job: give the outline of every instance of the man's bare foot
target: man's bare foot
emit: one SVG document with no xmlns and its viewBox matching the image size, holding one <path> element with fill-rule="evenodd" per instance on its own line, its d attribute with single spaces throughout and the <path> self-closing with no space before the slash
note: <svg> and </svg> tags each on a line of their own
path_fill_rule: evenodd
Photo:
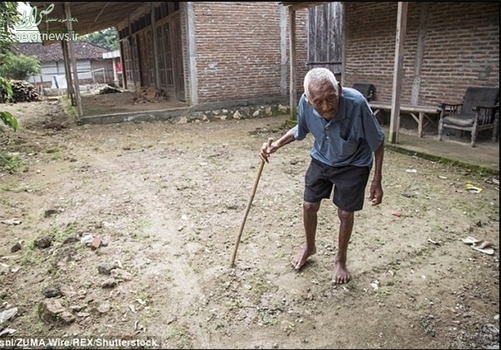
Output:
<svg viewBox="0 0 501 350">
<path fill-rule="evenodd" d="M 291 263 L 296 270 L 298 270 L 302 268 L 305 264 L 308 258 L 316 253 L 316 247 L 315 247 L 310 251 L 305 247 L 304 247 L 291 259 Z"/>
<path fill-rule="evenodd" d="M 346 283 L 351 279 L 351 276 L 346 266 L 346 263 L 337 261 L 335 263 L 333 282 L 333 283 L 337 284 L 341 284 Z"/>
</svg>

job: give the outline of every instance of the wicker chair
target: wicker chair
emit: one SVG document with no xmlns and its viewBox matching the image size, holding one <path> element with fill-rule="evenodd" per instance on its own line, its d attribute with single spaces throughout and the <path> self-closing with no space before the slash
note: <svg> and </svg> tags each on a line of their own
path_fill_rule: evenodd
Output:
<svg viewBox="0 0 501 350">
<path fill-rule="evenodd" d="M 369 103 L 374 97 L 375 91 L 375 87 L 373 84 L 367 83 L 354 83 L 352 87 L 353 88 L 361 92 L 367 100 Z"/>
<path fill-rule="evenodd" d="M 444 129 L 448 128 L 471 132 L 471 147 L 475 147 L 477 135 L 480 130 L 493 129 L 492 141 L 496 142 L 498 138 L 499 118 L 499 88 L 489 87 L 468 87 L 463 98 L 463 103 L 459 104 L 455 104 L 443 103 L 439 106 L 441 110 L 438 131 L 438 140 L 442 140 Z"/>
</svg>

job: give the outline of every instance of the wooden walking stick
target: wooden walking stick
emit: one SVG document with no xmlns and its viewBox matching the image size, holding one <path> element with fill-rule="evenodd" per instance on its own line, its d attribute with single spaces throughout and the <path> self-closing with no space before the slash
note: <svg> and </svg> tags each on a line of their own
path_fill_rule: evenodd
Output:
<svg viewBox="0 0 501 350">
<path fill-rule="evenodd" d="M 231 260 L 230 267 L 234 267 L 234 264 L 240 240 L 245 224 L 251 205 L 258 185 L 259 181 L 265 162 L 266 161 L 262 160 L 258 168 L 256 176 L 251 193 L 251 195 L 248 201 L 247 206 L 244 213 L 243 219 L 241 223 L 239 232 L 237 237 L 236 242 L 232 256 Z M 269 137 L 267 145 L 269 147 L 273 141 L 273 139 Z"/>
</svg>

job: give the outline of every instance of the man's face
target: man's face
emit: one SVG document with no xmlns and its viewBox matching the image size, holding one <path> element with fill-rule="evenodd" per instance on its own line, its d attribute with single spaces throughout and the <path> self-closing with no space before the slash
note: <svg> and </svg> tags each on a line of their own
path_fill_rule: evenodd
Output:
<svg viewBox="0 0 501 350">
<path fill-rule="evenodd" d="M 332 119 L 336 114 L 338 110 L 339 104 L 339 95 L 342 88 L 338 85 L 339 93 L 338 95 L 330 82 L 324 82 L 322 83 L 314 83 L 310 84 L 309 89 L 309 94 L 308 103 L 324 118 L 328 120 Z"/>
</svg>

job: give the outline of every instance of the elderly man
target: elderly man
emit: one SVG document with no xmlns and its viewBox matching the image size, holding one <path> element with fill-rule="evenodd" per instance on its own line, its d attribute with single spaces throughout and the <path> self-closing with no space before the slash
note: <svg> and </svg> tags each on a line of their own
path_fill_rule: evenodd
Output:
<svg viewBox="0 0 501 350">
<path fill-rule="evenodd" d="M 317 215 L 322 199 L 329 198 L 333 192 L 332 200 L 337 208 L 338 217 L 340 221 L 337 253 L 334 263 L 333 283 L 340 284 L 348 282 L 351 278 L 347 265 L 347 251 L 354 224 L 354 212 L 363 208 L 366 187 L 371 169 L 374 164 L 374 175 L 370 185 L 369 196 L 372 205 L 377 205 L 381 203 L 383 195 L 382 184 L 382 168 L 384 153 L 384 132 L 363 95 L 355 89 L 342 87 L 331 71 L 325 68 L 313 68 L 304 77 L 304 92 L 298 104 L 297 125 L 284 134 L 281 138 L 268 145 L 264 143 L 261 149 L 260 156 L 263 161 L 269 162 L 270 155 L 283 146 L 297 140 L 303 140 L 310 131 L 314 138 L 314 143 L 310 153 L 311 161 L 305 176 L 305 185 L 303 203 L 303 219 L 305 234 L 305 244 L 290 261 L 297 271 L 304 266 L 308 258 L 316 253 L 315 239 L 317 226 Z"/>
</svg>

